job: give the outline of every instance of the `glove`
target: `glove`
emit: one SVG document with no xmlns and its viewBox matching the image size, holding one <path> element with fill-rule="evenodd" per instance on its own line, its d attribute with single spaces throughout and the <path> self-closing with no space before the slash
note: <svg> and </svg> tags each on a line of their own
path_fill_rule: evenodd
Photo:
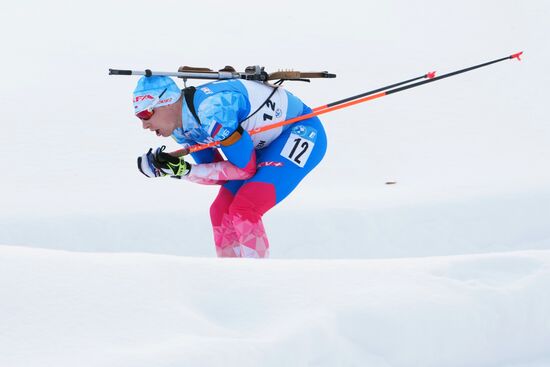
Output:
<svg viewBox="0 0 550 367">
<path fill-rule="evenodd" d="M 191 165 L 185 161 L 183 157 L 176 157 L 164 152 L 167 147 L 163 146 L 156 149 L 153 154 L 152 148 L 145 154 L 137 159 L 138 168 L 142 174 L 148 177 L 163 177 L 168 175 L 174 177 L 181 177 L 187 175 L 191 169 Z"/>
</svg>

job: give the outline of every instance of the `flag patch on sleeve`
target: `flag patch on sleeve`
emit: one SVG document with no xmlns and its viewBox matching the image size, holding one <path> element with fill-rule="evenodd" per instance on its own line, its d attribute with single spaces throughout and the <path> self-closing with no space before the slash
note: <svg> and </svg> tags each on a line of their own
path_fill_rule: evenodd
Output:
<svg viewBox="0 0 550 367">
<path fill-rule="evenodd" d="M 208 132 L 211 137 L 214 137 L 219 133 L 223 126 L 220 124 L 216 122 L 213 122 L 210 127 Z"/>
</svg>

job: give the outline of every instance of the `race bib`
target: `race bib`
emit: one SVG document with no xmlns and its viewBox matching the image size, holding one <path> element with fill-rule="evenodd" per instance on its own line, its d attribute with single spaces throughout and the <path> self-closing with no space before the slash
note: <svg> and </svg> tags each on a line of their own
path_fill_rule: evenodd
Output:
<svg viewBox="0 0 550 367">
<path fill-rule="evenodd" d="M 289 160 L 300 167 L 304 167 L 314 147 L 317 135 L 317 131 L 314 128 L 302 125 L 299 125 L 292 128 L 292 131 L 286 143 L 281 152 L 281 156 Z"/>
<path fill-rule="evenodd" d="M 250 112 L 254 115 L 242 122 L 242 126 L 245 130 L 249 131 L 282 121 L 285 119 L 288 107 L 288 98 L 285 90 L 279 87 L 272 96 L 273 88 L 257 82 L 247 81 L 241 81 L 246 88 L 248 93 L 251 107 Z M 283 129 L 281 126 L 273 129 L 251 135 L 255 149 L 261 149 L 267 146 L 281 134 Z M 261 105 L 262 107 L 258 110 Z"/>
</svg>

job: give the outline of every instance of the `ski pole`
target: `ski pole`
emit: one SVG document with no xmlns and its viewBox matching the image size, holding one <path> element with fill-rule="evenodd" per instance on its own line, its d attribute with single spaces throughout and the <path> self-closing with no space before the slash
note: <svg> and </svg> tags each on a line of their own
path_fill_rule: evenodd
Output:
<svg viewBox="0 0 550 367">
<path fill-rule="evenodd" d="M 314 112 L 317 111 L 334 106 L 356 99 L 377 93 L 386 90 L 400 86 L 422 79 L 426 78 L 431 79 L 435 77 L 435 71 L 433 71 L 421 76 L 397 83 L 383 87 L 363 93 L 353 96 L 345 98 L 344 99 L 329 103 L 329 104 L 317 107 L 313 109 Z"/>
<path fill-rule="evenodd" d="M 426 80 L 402 86 L 396 88 L 396 85 L 402 85 L 407 83 L 405 81 L 392 86 L 395 89 L 381 88 L 377 90 L 368 92 L 317 107 L 310 113 L 286 120 L 268 125 L 248 131 L 251 136 L 262 132 L 301 121 L 309 118 L 368 101 L 376 99 L 392 94 L 433 82 L 456 75 L 467 72 L 493 64 L 507 60 L 516 59 L 521 62 L 521 56 L 524 52 L 519 52 L 509 56 L 459 70 L 435 77 L 431 77 Z M 191 153 L 219 145 L 220 141 L 215 141 L 207 144 L 198 144 L 176 152 L 186 152 Z M 409 82 L 423 78 L 430 74 L 426 74 L 426 76 L 415 78 L 408 81 Z"/>
<path fill-rule="evenodd" d="M 330 103 L 326 105 L 320 106 L 311 110 L 314 112 L 318 112 L 327 108 L 335 106 L 352 100 L 370 95 L 386 90 L 400 86 L 422 79 L 426 78 L 430 78 L 430 79 L 435 77 L 435 71 L 404 81 L 393 84 L 373 90 L 363 93 Z M 194 145 L 187 149 L 182 149 L 172 152 L 171 154 L 179 156 L 185 155 L 194 152 L 218 145 L 218 142 L 213 142 L 211 143 Z M 281 122 L 282 123 L 288 124 L 301 120 L 292 121 L 289 120 Z M 248 132 L 252 135 L 259 133 L 253 130 Z M 261 131 L 268 130 L 266 129 Z"/>
<path fill-rule="evenodd" d="M 393 84 L 363 93 L 330 103 L 326 105 L 315 107 L 317 108 L 312 109 L 313 112 L 317 112 L 327 108 L 335 106 L 352 100 L 370 95 L 386 90 L 407 84 L 421 79 L 428 78 L 434 78 L 436 72 L 434 71 L 423 75 L 407 80 Z M 218 145 L 217 141 L 212 143 L 195 145 L 187 149 L 182 149 L 172 152 L 171 154 L 179 156 L 186 155 L 192 152 L 194 152 Z M 252 135 L 257 133 L 256 132 L 250 131 L 248 132 Z M 284 122 L 292 123 L 293 122 L 283 121 Z"/>
</svg>

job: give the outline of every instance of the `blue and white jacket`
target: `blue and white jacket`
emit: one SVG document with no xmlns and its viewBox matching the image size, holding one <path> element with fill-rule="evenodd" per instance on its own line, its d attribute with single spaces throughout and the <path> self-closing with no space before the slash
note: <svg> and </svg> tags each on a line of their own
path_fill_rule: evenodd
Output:
<svg viewBox="0 0 550 367">
<path fill-rule="evenodd" d="M 238 168 L 242 169 L 249 168 L 247 176 L 256 169 L 251 168 L 253 159 L 255 167 L 255 150 L 262 149 L 268 146 L 289 127 L 288 125 L 250 136 L 247 132 L 251 130 L 298 116 L 303 113 L 304 105 L 297 97 L 280 87 L 260 110 L 250 117 L 266 100 L 273 91 L 273 88 L 260 82 L 235 79 L 211 82 L 197 87 L 193 99 L 194 106 L 200 122 L 195 119 L 184 99 L 182 106 L 182 127 L 175 130 L 172 136 L 178 143 L 185 147 L 201 143 L 208 143 L 214 141 L 221 141 L 231 136 L 240 125 L 244 130 L 241 138 L 234 144 L 221 147 L 229 162 Z M 219 157 L 216 153 L 216 149 L 207 149 L 192 154 L 197 164 L 205 164 L 219 161 Z M 209 175 L 216 180 L 242 179 L 242 174 L 236 178 L 214 175 Z M 192 167 L 191 171 L 197 173 L 201 168 Z"/>
</svg>

